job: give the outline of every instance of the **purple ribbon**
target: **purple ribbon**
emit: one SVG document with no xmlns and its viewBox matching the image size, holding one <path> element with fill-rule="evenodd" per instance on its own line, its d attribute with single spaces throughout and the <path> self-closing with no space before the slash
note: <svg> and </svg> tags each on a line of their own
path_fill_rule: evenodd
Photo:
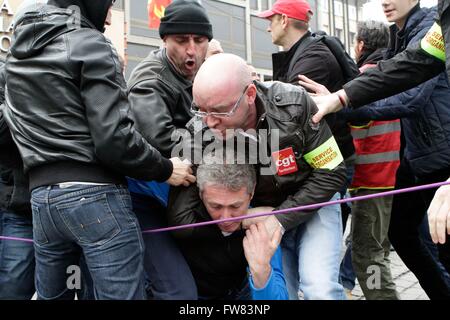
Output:
<svg viewBox="0 0 450 320">
<path fill-rule="evenodd" d="M 0 240 L 6 240 L 19 241 L 32 243 L 34 242 L 33 239 L 20 238 L 14 237 L 0 236 Z"/>
<path fill-rule="evenodd" d="M 189 228 L 198 227 L 215 224 L 226 222 L 237 221 L 253 218 L 272 215 L 285 214 L 292 212 L 317 209 L 326 206 L 350 202 L 359 201 L 405 193 L 418 191 L 428 189 L 437 188 L 444 185 L 449 185 L 450 181 L 444 181 L 446 182 L 441 182 L 407 188 L 383 192 L 373 194 L 337 200 L 314 204 L 307 205 L 291 208 L 256 214 L 246 215 L 238 217 L 223 219 L 183 225 L 164 228 L 146 230 L 142 231 L 143 234 L 165 232 Z M 33 242 L 33 239 L 28 239 L 9 237 L 0 236 L 0 240 L 9 240 L 29 242 Z"/>
</svg>

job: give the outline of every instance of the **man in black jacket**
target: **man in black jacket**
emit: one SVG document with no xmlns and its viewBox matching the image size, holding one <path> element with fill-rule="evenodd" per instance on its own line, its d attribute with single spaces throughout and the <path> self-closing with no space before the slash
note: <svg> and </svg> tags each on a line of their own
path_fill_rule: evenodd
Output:
<svg viewBox="0 0 450 320">
<path fill-rule="evenodd" d="M 272 36 L 272 42 L 277 45 L 282 46 L 284 51 L 272 54 L 273 68 L 273 79 L 298 85 L 298 75 L 303 74 L 316 81 L 321 83 L 330 90 L 336 90 L 330 88 L 340 88 L 345 82 L 342 70 L 337 60 L 326 44 L 321 41 L 315 41 L 309 30 L 309 20 L 313 13 L 308 3 L 303 0 L 278 0 L 270 10 L 262 12 L 259 16 L 270 20 L 270 25 L 268 29 Z M 326 120 L 331 129 L 349 169 L 350 180 L 354 159 L 354 148 L 350 130 L 345 121 L 338 115 L 333 114 L 331 117 L 327 115 Z M 337 211 L 326 215 L 329 218 L 331 214 L 341 217 L 341 211 L 339 207 Z M 337 230 L 342 230 L 342 223 L 335 226 Z M 336 261 L 335 269 L 339 269 L 339 261 Z M 343 185 L 343 191 L 347 188 Z M 321 210 L 328 210 L 328 207 Z"/>
<path fill-rule="evenodd" d="M 0 229 L 0 235 L 5 236 L 23 238 L 33 238 L 30 198 L 30 193 L 28 190 L 28 180 L 23 171 L 23 165 L 17 148 L 11 138 L 10 133 L 1 111 L 0 112 Z M 30 300 L 35 291 L 34 284 L 34 271 L 35 265 L 33 245 L 25 242 L 0 240 L 0 300 L 8 299 L 19 300 Z M 0 61 L 0 103 L 4 103 L 5 72 L 4 62 Z"/>
<path fill-rule="evenodd" d="M 173 185 L 186 184 L 195 181 L 190 169 L 178 159 L 165 160 L 136 130 L 130 114 L 125 85 L 117 53 L 102 34 L 112 0 L 93 1 L 81 0 L 53 0 L 47 5 L 29 8 L 15 23 L 14 42 L 6 61 L 7 85 L 5 117 L 24 164 L 25 173 L 29 175 L 36 260 L 36 290 L 40 299 L 70 298 L 73 294 L 66 285 L 67 273 L 78 263 L 80 254 L 84 255 L 95 285 L 95 296 L 99 299 L 144 299 L 142 236 L 131 208 L 129 193 L 125 185 L 124 175 L 147 179 L 166 180 Z"/>
<path fill-rule="evenodd" d="M 345 168 L 342 156 L 335 140 L 327 124 L 323 121 L 317 126 L 313 126 L 309 119 L 316 110 L 309 97 L 303 89 L 292 85 L 279 82 L 268 83 L 252 82 L 251 72 L 245 62 L 239 57 L 229 54 L 218 54 L 207 59 L 197 74 L 193 89 L 194 95 L 193 112 L 202 119 L 219 141 L 233 139 L 230 130 L 242 129 L 247 137 L 257 135 L 252 140 L 256 139 L 261 143 L 258 160 L 258 181 L 250 212 L 266 212 L 275 209 L 283 209 L 330 200 L 341 187 L 345 179 Z M 269 231 L 274 229 L 280 222 L 287 232 L 283 241 L 298 257 L 284 257 L 290 264 L 301 264 L 301 287 L 306 299 L 343 299 L 343 288 L 337 283 L 338 271 L 332 264 L 339 266 L 341 241 L 340 216 L 330 213 L 337 209 L 334 205 L 328 210 L 308 212 L 297 212 L 276 217 L 272 216 L 264 220 Z M 298 271 L 291 268 L 292 274 L 286 274 L 288 285 L 294 298 L 298 290 Z M 264 156 L 273 159 L 273 167 L 264 161 Z M 272 136 L 267 142 L 262 136 L 265 131 Z M 321 219 L 327 219 L 327 226 L 321 225 Z M 214 77 L 219 71 L 222 76 Z"/>
<path fill-rule="evenodd" d="M 450 0 L 439 0 L 437 8 L 437 20 L 425 37 L 421 41 L 410 46 L 400 53 L 388 60 L 380 62 L 377 67 L 370 70 L 356 79 L 346 84 L 344 88 L 332 94 L 325 94 L 314 99 L 320 109 L 313 119 L 316 122 L 320 121 L 324 115 L 337 111 L 347 106 L 354 108 L 360 107 L 383 98 L 402 92 L 434 77 L 446 69 L 447 77 L 450 77 L 450 30 Z M 434 242 L 443 244 L 449 239 L 450 231 L 450 186 L 444 186 L 439 188 L 428 209 L 430 233 Z"/>
<path fill-rule="evenodd" d="M 152 145 L 166 157 L 170 156 L 173 148 L 179 140 L 178 128 L 183 128 L 192 117 L 189 108 L 192 101 L 192 82 L 205 57 L 209 42 L 212 38 L 212 28 L 206 11 L 199 2 L 191 0 L 179 0 L 171 3 L 166 9 L 159 28 L 159 33 L 164 43 L 164 48 L 153 51 L 134 69 L 128 83 L 128 95 L 137 128 Z M 149 294 L 155 299 L 196 299 L 197 292 L 190 270 L 172 237 L 169 233 L 158 233 L 144 236 L 145 248 L 145 269 L 150 281 Z M 151 191 L 140 187 L 147 183 L 129 179 L 129 183 L 133 204 L 133 208 L 143 229 L 159 228 L 167 226 L 165 202 L 160 200 L 168 195 L 152 196 Z M 168 187 L 151 181 L 150 185 L 159 190 L 167 191 Z"/>
</svg>

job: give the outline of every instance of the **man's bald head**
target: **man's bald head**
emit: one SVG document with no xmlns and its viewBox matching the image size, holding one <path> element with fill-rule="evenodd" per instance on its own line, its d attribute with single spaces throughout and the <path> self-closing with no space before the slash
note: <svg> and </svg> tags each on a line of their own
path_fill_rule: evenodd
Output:
<svg viewBox="0 0 450 320">
<path fill-rule="evenodd" d="M 215 135 L 226 139 L 229 137 L 227 129 L 241 129 L 245 130 L 256 127 L 256 113 L 255 101 L 257 94 L 257 89 L 252 80 L 251 72 L 246 62 L 241 58 L 235 55 L 222 53 L 214 55 L 205 61 L 199 70 L 195 78 L 193 88 L 194 103 L 199 111 L 207 114 L 203 116 L 203 120 L 209 128 L 213 130 Z"/>
<path fill-rule="evenodd" d="M 193 87 L 194 97 L 204 100 L 205 96 L 210 96 L 213 91 L 215 95 L 229 95 L 236 91 L 241 91 L 244 87 L 252 82 L 251 73 L 246 62 L 241 58 L 233 54 L 221 53 L 212 56 L 203 63 L 196 76 Z"/>
</svg>

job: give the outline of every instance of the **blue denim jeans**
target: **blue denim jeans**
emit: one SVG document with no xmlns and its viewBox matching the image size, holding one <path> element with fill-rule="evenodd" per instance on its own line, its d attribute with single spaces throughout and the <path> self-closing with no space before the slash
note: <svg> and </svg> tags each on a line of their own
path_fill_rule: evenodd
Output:
<svg viewBox="0 0 450 320">
<path fill-rule="evenodd" d="M 163 233 L 145 234 L 143 236 L 145 247 L 144 265 L 146 276 L 146 289 L 149 298 L 153 300 L 197 300 L 197 288 L 190 269 L 175 240 L 168 231 Z M 153 229 L 167 227 L 166 210 L 157 200 L 151 197 L 139 194 L 131 193 L 132 198 L 133 208 L 142 230 Z"/>
<path fill-rule="evenodd" d="M 34 294 L 35 290 L 34 285 L 34 272 L 35 264 L 33 243 L 7 240 L 0 240 L 0 300 L 30 300 Z M 3 226 L 1 235 L 5 236 L 23 238 L 33 238 L 33 230 L 31 217 L 17 214 L 6 211 L 0 213 L 3 217 Z"/>
<path fill-rule="evenodd" d="M 74 293 L 68 282 L 73 274 L 69 270 L 69 266 L 78 266 L 81 254 L 83 255 L 94 285 L 94 294 L 96 299 L 126 300 L 131 299 L 145 299 L 143 260 L 143 242 L 141 232 L 136 218 L 131 208 L 131 201 L 129 193 L 125 187 L 118 185 L 104 185 L 98 186 L 75 185 L 65 188 L 54 186 L 35 188 L 32 193 L 33 229 L 35 244 L 36 270 L 36 288 L 39 299 L 73 299 Z"/>
<path fill-rule="evenodd" d="M 348 244 L 340 266 L 340 275 L 339 273 L 340 282 L 343 286 L 345 288 L 349 290 L 353 290 L 356 284 L 356 275 L 353 269 L 351 250 L 352 250 L 352 244 L 351 240 Z"/>
<path fill-rule="evenodd" d="M 310 300 L 322 299 L 327 300 L 345 300 L 345 294 L 342 286 L 338 281 L 339 276 L 340 254 L 342 242 L 342 221 L 340 207 L 339 205 L 325 206 L 319 210 L 306 222 L 294 229 L 287 231 L 284 236 L 281 243 L 283 255 L 283 269 L 285 274 L 289 297 L 292 301 L 298 299 L 298 289 L 302 292 L 305 299 Z M 330 201 L 339 199 L 340 194 L 336 193 Z"/>
</svg>

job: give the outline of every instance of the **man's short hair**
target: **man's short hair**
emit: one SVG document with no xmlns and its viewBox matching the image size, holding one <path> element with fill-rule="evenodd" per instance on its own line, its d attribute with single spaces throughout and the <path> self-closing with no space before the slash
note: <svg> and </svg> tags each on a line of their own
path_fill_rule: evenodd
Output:
<svg viewBox="0 0 450 320">
<path fill-rule="evenodd" d="M 309 25 L 308 22 L 300 20 L 289 18 L 290 23 L 294 29 L 295 29 L 303 31 L 307 31 L 309 29 Z"/>
<path fill-rule="evenodd" d="M 356 41 L 364 41 L 364 48 L 371 50 L 375 50 L 381 48 L 386 48 L 388 44 L 389 40 L 389 31 L 387 25 L 382 22 L 371 20 L 366 21 L 362 21 L 357 23 L 357 28 Z"/>
<path fill-rule="evenodd" d="M 253 193 L 256 183 L 256 171 L 253 165 L 247 164 L 225 163 L 219 159 L 212 157 L 205 157 L 202 164 L 197 168 L 197 185 L 201 193 L 202 192 L 206 183 L 214 185 L 220 185 L 231 191 L 238 191 L 244 187 L 246 187 L 249 194 Z"/>
</svg>

